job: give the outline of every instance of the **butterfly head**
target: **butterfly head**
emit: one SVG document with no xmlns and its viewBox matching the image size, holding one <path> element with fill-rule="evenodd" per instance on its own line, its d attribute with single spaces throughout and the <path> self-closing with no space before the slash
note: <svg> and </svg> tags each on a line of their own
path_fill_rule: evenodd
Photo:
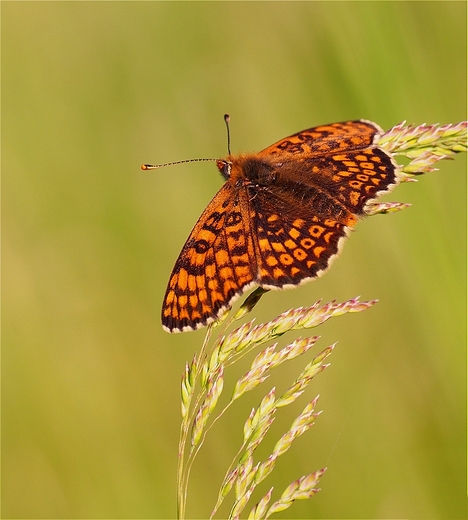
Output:
<svg viewBox="0 0 468 520">
<path fill-rule="evenodd" d="M 230 160 L 226 159 L 217 159 L 216 162 L 218 168 L 221 174 L 225 180 L 229 179 L 231 175 L 232 163 Z"/>
</svg>

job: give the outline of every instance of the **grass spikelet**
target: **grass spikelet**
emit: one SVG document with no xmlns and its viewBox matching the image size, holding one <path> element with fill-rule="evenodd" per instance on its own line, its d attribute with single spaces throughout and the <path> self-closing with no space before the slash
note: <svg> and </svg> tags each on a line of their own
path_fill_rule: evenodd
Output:
<svg viewBox="0 0 468 520">
<path fill-rule="evenodd" d="M 405 174 L 416 175 L 434 171 L 433 164 L 443 159 L 451 158 L 454 154 L 467 151 L 467 121 L 456 124 L 439 125 L 435 124 L 431 125 L 423 124 L 418 126 L 412 125 L 405 126 L 404 121 L 381 135 L 376 144 L 395 156 L 404 156 L 411 159 L 408 165 L 402 166 L 400 170 L 401 180 L 406 181 Z"/>
<path fill-rule="evenodd" d="M 284 454 L 291 446 L 294 440 L 301 435 L 311 427 L 315 421 L 316 417 L 322 412 L 313 413 L 317 401 L 319 396 L 318 396 L 308 404 L 300 415 L 296 418 L 291 427 L 281 438 L 274 447 L 272 456 L 276 458 Z"/>
<path fill-rule="evenodd" d="M 376 203 L 368 204 L 365 209 L 366 215 L 371 216 L 378 214 L 396 213 L 397 212 L 407 208 L 412 205 L 408 203 L 392 202 L 386 202 L 384 203 Z"/>
<path fill-rule="evenodd" d="M 293 402 L 303 393 L 313 377 L 330 365 L 322 363 L 328 357 L 334 349 L 335 345 L 331 345 L 324 350 L 309 363 L 306 366 L 294 382 L 277 401 L 276 404 L 277 408 L 289 405 Z"/>
<path fill-rule="evenodd" d="M 271 500 L 272 493 L 274 488 L 270 488 L 268 492 L 259 502 L 251 511 L 248 517 L 248 520 L 256 520 L 264 518 L 266 514 L 268 505 Z"/>
<path fill-rule="evenodd" d="M 257 432 L 260 419 L 270 418 L 275 410 L 275 388 L 272 388 L 268 394 L 263 398 L 257 410 L 253 408 L 244 426 L 244 443 L 246 443 L 250 440 L 255 440 L 259 436 Z"/>
<path fill-rule="evenodd" d="M 280 499 L 271 506 L 264 518 L 268 518 L 273 514 L 284 510 L 290 507 L 295 500 L 306 499 L 310 498 L 320 490 L 315 487 L 323 474 L 326 470 L 325 468 L 306 476 L 300 478 L 289 485 L 283 493 Z"/>
</svg>

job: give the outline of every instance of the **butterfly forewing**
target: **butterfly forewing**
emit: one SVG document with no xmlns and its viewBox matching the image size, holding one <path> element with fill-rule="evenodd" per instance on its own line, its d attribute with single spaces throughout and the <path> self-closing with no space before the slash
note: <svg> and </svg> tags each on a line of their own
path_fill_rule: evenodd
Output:
<svg viewBox="0 0 468 520">
<path fill-rule="evenodd" d="M 256 268 L 254 261 L 252 235 L 250 228 L 250 220 L 246 213 L 246 201 L 235 186 L 227 181 L 204 211 L 194 228 L 182 250 L 172 272 L 164 300 L 162 315 L 163 327 L 170 332 L 177 332 L 199 328 L 213 321 L 228 308 L 230 302 L 253 281 Z"/>
<path fill-rule="evenodd" d="M 262 156 L 293 154 L 298 158 L 313 155 L 328 154 L 335 151 L 350 150 L 366 147 L 373 143 L 376 134 L 382 132 L 382 129 L 374 123 L 363 120 L 356 120 L 319 126 L 304 130 L 284 138 L 263 150 L 257 155 Z"/>
<path fill-rule="evenodd" d="M 338 204 L 358 215 L 364 214 L 366 205 L 381 194 L 393 188 L 398 182 L 395 173 L 395 166 L 391 157 L 377 147 L 308 157 L 299 162 L 292 159 L 283 161 L 281 168 L 285 174 L 283 178 L 283 182 L 287 181 L 292 187 L 294 182 L 299 186 L 297 190 L 301 192 L 307 187 L 314 187 L 318 195 L 309 201 L 319 213 L 321 207 L 327 207 L 331 204 Z"/>
</svg>

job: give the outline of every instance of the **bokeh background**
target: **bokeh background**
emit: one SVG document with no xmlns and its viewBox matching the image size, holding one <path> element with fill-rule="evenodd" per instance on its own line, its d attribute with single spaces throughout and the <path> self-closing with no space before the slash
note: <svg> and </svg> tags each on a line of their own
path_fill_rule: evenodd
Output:
<svg viewBox="0 0 468 520">
<path fill-rule="evenodd" d="M 466 2 L 2 2 L 3 297 L 2 406 L 2 518 L 173 518 L 175 514 L 175 476 L 180 415 L 179 386 L 184 364 L 201 344 L 205 331 L 168 336 L 160 327 L 160 305 L 172 266 L 195 221 L 223 182 L 212 163 L 180 165 L 150 173 L 139 170 L 140 163 L 226 155 L 226 136 L 222 114 L 231 113 L 232 152 L 259 150 L 288 134 L 319 124 L 355 118 L 371 119 L 387 129 L 403 120 L 413 123 L 455 123 L 466 119 Z M 327 465 L 320 493 L 310 500 L 298 502 L 282 516 L 292 518 L 465 518 L 466 464 L 466 157 L 461 153 L 454 161 L 439 162 L 440 171 L 423 176 L 418 183 L 401 186 L 386 199 L 413 203 L 413 207 L 397 214 L 372 217 L 359 224 L 330 273 L 298 290 L 267 294 L 253 313 L 259 321 L 270 319 L 290 307 L 313 304 L 317 299 L 379 298 L 379 304 L 366 312 L 333 319 L 315 331 L 323 336 L 314 353 L 339 340 L 328 369 L 314 380 L 306 396 L 277 420 L 263 457 L 308 401 L 320 392 L 319 409 L 325 410 L 313 428 L 284 457 L 275 476 L 264 484 L 280 493 L 290 481 Z M 199 519 L 210 513 L 218 484 L 239 443 L 245 416 L 273 384 L 284 389 L 309 358 L 286 367 L 218 424 L 193 470 L 187 515 Z"/>
</svg>

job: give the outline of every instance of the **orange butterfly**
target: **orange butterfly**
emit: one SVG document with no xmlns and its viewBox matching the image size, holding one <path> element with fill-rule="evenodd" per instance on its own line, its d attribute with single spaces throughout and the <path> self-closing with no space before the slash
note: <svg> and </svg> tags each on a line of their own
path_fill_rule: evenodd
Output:
<svg viewBox="0 0 468 520">
<path fill-rule="evenodd" d="M 374 144 L 383 130 L 376 124 L 362 119 L 320 126 L 301 131 L 281 140 L 258 153 L 227 157 L 216 161 L 218 169 L 226 181 L 202 214 L 181 251 L 170 277 L 162 309 L 162 327 L 169 332 L 180 332 L 198 329 L 214 321 L 227 311 L 241 294 L 256 286 L 268 289 L 282 289 L 296 286 L 324 274 L 339 253 L 349 231 L 366 212 L 366 206 L 399 183 L 395 174 L 396 166 L 391 156 Z M 151 169 L 152 165 L 143 165 L 142 169 Z"/>
</svg>

